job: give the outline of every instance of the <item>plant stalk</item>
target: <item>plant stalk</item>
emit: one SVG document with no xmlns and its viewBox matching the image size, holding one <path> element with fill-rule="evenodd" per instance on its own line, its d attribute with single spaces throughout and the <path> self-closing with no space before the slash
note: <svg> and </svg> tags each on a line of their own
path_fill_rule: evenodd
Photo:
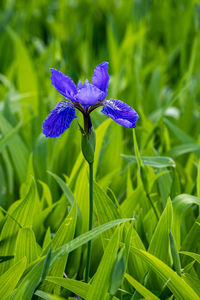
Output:
<svg viewBox="0 0 200 300">
<path fill-rule="evenodd" d="M 91 163 L 89 163 L 89 232 L 92 228 L 93 222 L 93 162 Z M 87 258 L 86 267 L 85 280 L 86 284 L 89 280 L 90 267 L 91 259 L 91 239 L 88 243 Z"/>
</svg>

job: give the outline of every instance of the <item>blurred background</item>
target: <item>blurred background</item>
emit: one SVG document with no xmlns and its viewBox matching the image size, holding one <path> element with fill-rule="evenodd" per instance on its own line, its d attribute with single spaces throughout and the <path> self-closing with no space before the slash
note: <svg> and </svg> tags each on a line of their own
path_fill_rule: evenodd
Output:
<svg viewBox="0 0 200 300">
<path fill-rule="evenodd" d="M 28 0 L 1 0 L 0 5 L 0 178 L 0 205 L 6 208 L 14 201 L 24 195 L 25 181 L 28 175 L 32 174 L 43 183 L 47 183 L 53 195 L 54 201 L 60 197 L 61 192 L 53 177 L 46 171 L 48 170 L 60 176 L 65 175 L 66 181 L 74 171 L 74 165 L 78 174 L 78 166 L 82 164 L 77 162 L 80 152 L 80 134 L 76 119 L 69 128 L 59 139 L 46 139 L 42 133 L 42 124 L 50 110 L 63 98 L 50 83 L 50 67 L 56 68 L 69 76 L 77 83 L 78 79 L 91 79 L 95 66 L 104 61 L 109 61 L 110 84 L 108 98 L 120 99 L 133 107 L 141 117 L 137 123 L 136 133 L 141 155 L 168 155 L 176 160 L 177 170 L 161 177 L 159 184 L 162 188 L 163 205 L 171 191 L 174 180 L 179 180 L 175 194 L 182 191 L 193 194 L 196 190 L 195 181 L 199 154 L 200 106 L 199 98 L 200 94 L 200 37 L 199 33 L 200 11 L 200 0 L 170 0 L 164 1 L 154 0 L 101 0 L 97 1 L 87 0 L 42 0 L 38 1 Z M 101 143 L 96 164 L 96 180 L 106 187 L 111 187 L 120 203 L 126 193 L 127 163 L 120 154 L 134 154 L 133 149 L 132 131 L 113 122 L 107 121 L 105 116 L 96 110 L 92 115 L 92 122 L 97 131 L 97 138 Z M 131 163 L 130 172 L 133 186 L 136 185 L 135 177 L 136 165 Z M 73 191 L 74 184 L 73 180 L 69 182 Z"/>
</svg>

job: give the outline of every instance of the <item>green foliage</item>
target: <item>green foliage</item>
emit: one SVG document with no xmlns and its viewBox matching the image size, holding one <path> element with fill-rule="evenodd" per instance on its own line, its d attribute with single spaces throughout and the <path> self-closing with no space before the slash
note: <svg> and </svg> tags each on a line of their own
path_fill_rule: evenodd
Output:
<svg viewBox="0 0 200 300">
<path fill-rule="evenodd" d="M 11 300 L 45 299 L 49 300 L 70 299 L 117 299 L 124 300 L 147 299 L 176 300 L 200 299 L 200 217 L 199 213 L 200 199 L 200 84 L 200 1 L 109 0 L 29 1 L 3 0 L 0 4 L 0 217 L 0 299 Z M 57 139 L 48 139 L 42 135 L 42 123 L 50 111 L 63 98 L 51 84 L 49 67 L 54 67 L 69 75 L 76 83 L 87 78 L 91 80 L 94 66 L 108 60 L 110 80 L 108 98 L 121 99 L 133 107 L 140 114 L 135 130 L 124 128 L 102 114 L 99 107 L 90 114 L 96 137 L 96 146 L 94 160 L 94 203 L 93 230 L 88 233 L 89 219 L 89 209 L 88 166 L 81 152 L 81 134 L 78 123 L 83 127 L 82 115 L 78 112 L 69 129 Z M 86 243 L 92 240 L 90 282 L 85 284 Z"/>
</svg>

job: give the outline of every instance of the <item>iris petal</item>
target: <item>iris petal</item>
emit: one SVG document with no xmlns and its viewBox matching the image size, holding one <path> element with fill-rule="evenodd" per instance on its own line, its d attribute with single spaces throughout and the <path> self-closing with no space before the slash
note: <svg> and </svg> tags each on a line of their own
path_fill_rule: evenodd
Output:
<svg viewBox="0 0 200 300">
<path fill-rule="evenodd" d="M 47 137 L 55 138 L 62 134 L 68 127 L 69 129 L 70 124 L 76 116 L 74 106 L 72 102 L 66 101 L 60 101 L 56 106 L 50 113 L 47 117 L 45 121 L 43 123 L 43 134 Z"/>
<path fill-rule="evenodd" d="M 98 88 L 104 92 L 104 93 L 101 100 L 105 99 L 107 95 L 108 91 L 109 80 L 108 67 L 108 62 L 104 62 L 100 64 L 95 68 L 92 80 L 93 85 L 94 85 Z"/>
<path fill-rule="evenodd" d="M 104 106 L 101 112 L 103 113 L 112 119 L 116 122 L 125 127 L 131 128 L 135 128 L 136 126 L 136 122 L 139 117 L 136 111 L 131 107 L 127 104 L 119 100 L 111 99 L 110 100 L 106 100 L 104 103 Z"/>
<path fill-rule="evenodd" d="M 80 79 L 78 82 L 78 89 L 80 89 L 87 86 L 89 82 L 87 78 L 84 83 L 83 85 Z"/>
<path fill-rule="evenodd" d="M 84 83 L 83 87 L 79 89 L 77 95 L 76 93 L 75 100 L 77 101 L 81 104 L 85 106 L 91 105 L 95 104 L 98 100 L 101 100 L 103 93 L 102 91 L 95 86 L 91 84 L 87 83 Z"/>
<path fill-rule="evenodd" d="M 77 88 L 75 84 L 70 77 L 67 76 L 61 72 L 56 70 L 56 69 L 51 68 L 51 75 L 52 73 L 51 79 L 52 83 L 57 90 L 66 98 L 72 100 L 74 100 L 74 97 L 77 93 Z"/>
</svg>

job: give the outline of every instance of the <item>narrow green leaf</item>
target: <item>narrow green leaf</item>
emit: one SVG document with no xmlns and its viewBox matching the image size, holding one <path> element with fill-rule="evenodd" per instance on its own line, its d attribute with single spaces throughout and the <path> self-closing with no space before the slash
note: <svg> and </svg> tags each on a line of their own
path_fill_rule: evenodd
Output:
<svg viewBox="0 0 200 300">
<path fill-rule="evenodd" d="M 38 289 L 35 293 L 35 295 L 43 299 L 48 300 L 64 300 L 66 299 L 59 296 L 47 293 L 43 291 L 39 290 Z"/>
<path fill-rule="evenodd" d="M 65 181 L 55 174 L 49 171 L 48 172 L 56 181 L 59 185 L 65 195 L 69 201 L 70 205 L 72 206 L 74 202 L 74 198 L 73 194 L 71 190 Z"/>
<path fill-rule="evenodd" d="M 7 145 L 15 170 L 20 181 L 21 182 L 25 181 L 27 168 L 28 160 L 28 152 L 26 147 L 24 143 L 16 131 L 12 138 L 8 139 L 7 141 Z M 7 134 L 8 136 L 13 129 L 13 128 L 10 123 L 6 120 L 4 116 L 0 113 L 0 129 L 5 138 L 6 138 Z"/>
<path fill-rule="evenodd" d="M 125 277 L 128 281 L 140 294 L 141 295 L 146 299 L 144 300 L 159 300 L 159 298 L 152 293 L 140 283 L 137 281 L 132 277 L 128 274 L 125 274 Z"/>
<path fill-rule="evenodd" d="M 38 250 L 38 246 L 35 237 L 35 235 L 32 229 L 30 228 L 21 228 L 18 234 L 16 242 L 15 251 L 15 257 L 14 261 L 15 263 L 21 259 L 22 257 L 26 256 L 27 260 L 27 264 L 29 264 L 33 261 L 37 259 L 39 255 Z"/>
<path fill-rule="evenodd" d="M 176 165 L 174 161 L 171 157 L 161 156 L 150 157 L 146 156 L 147 157 L 143 156 L 142 155 L 141 159 L 144 165 L 145 165 L 156 168 L 162 168 L 171 167 L 175 167 Z M 130 163 L 137 162 L 136 156 L 131 155 L 127 155 L 121 154 L 122 158 L 128 162 Z"/>
<path fill-rule="evenodd" d="M 48 275 L 45 281 L 51 282 L 68 290 L 79 296 L 84 299 L 85 299 L 89 289 L 91 285 L 88 283 L 68 278 L 54 277 L 50 277 Z M 115 300 L 118 298 L 114 297 L 113 296 L 113 300 Z"/>
<path fill-rule="evenodd" d="M 149 246 L 148 252 L 154 255 L 162 260 L 168 264 L 170 263 L 169 248 L 169 231 L 171 230 L 172 222 L 172 206 L 170 198 L 169 198 L 166 206 L 160 218 L 156 228 L 155 230 Z"/>
<path fill-rule="evenodd" d="M 17 203 L 17 204 L 15 208 L 10 214 L 12 218 L 8 216 L 1 233 L 0 240 L 2 241 L 0 244 L 0 251 L 1 255 L 14 255 L 15 253 L 15 245 L 17 237 L 18 232 L 20 228 L 20 226 L 27 227 L 31 227 L 32 225 L 35 212 L 35 208 L 36 196 L 35 198 L 36 193 L 36 189 L 35 182 L 33 181 L 27 194 L 25 198 Z M 12 261 L 7 261 L 7 262 L 0 264 L 0 274 L 1 274 L 7 270 L 12 263 Z"/>
<path fill-rule="evenodd" d="M 194 259 L 199 263 L 200 263 L 200 255 L 192 252 L 182 251 L 178 252 L 181 254 L 183 254 L 189 256 Z"/>
<path fill-rule="evenodd" d="M 170 121 L 166 118 L 164 118 L 164 121 L 170 130 L 175 134 L 178 139 L 184 143 L 194 143 L 195 141 L 196 140 L 191 137 L 191 136 L 187 134 L 177 126 Z"/>
<path fill-rule="evenodd" d="M 165 208 L 160 218 L 153 235 L 149 246 L 148 252 L 152 254 L 163 261 L 164 262 L 169 265 L 171 264 L 170 246 L 169 237 L 169 231 L 171 230 L 172 222 L 172 206 L 170 198 L 169 198 Z M 163 285 L 163 282 L 154 274 L 149 272 L 148 281 L 151 285 L 151 289 L 157 290 L 161 290 Z"/>
<path fill-rule="evenodd" d="M 104 224 L 112 220 L 119 219 L 121 216 L 119 211 L 115 205 L 112 201 L 99 185 L 95 182 L 94 183 L 94 200 L 95 210 L 99 224 Z M 112 228 L 104 233 L 102 236 L 103 236 L 103 243 L 105 247 L 107 244 L 107 239 L 109 239 L 114 231 L 114 229 Z"/>
<path fill-rule="evenodd" d="M 194 204 L 200 206 L 200 199 L 191 195 L 186 194 L 182 194 L 175 197 L 176 198 L 172 201 L 173 209 L 173 217 L 172 232 L 176 242 L 178 250 L 180 249 L 181 241 L 181 223 L 183 216 L 189 207 Z"/>
<path fill-rule="evenodd" d="M 176 243 L 172 234 L 170 230 L 169 234 L 170 240 L 170 244 L 172 256 L 175 270 L 180 277 L 181 275 L 181 264 L 179 255 L 177 249 Z"/>
<path fill-rule="evenodd" d="M 138 281 L 142 281 L 145 275 L 147 274 L 148 270 L 147 266 L 142 259 L 138 259 L 138 257 L 133 250 L 134 247 L 140 249 L 145 250 L 145 248 L 140 237 L 135 229 L 133 228 L 132 236 L 130 244 L 131 248 L 130 249 L 128 265 L 128 272 L 138 280 Z"/>
<path fill-rule="evenodd" d="M 26 267 L 26 257 L 24 257 L 18 262 L 10 268 L 2 275 L 0 277 L 0 299 L 3 300 L 7 298 L 9 296 L 16 286 L 22 275 Z"/>
<path fill-rule="evenodd" d="M 42 280 L 44 280 L 48 272 L 50 264 L 51 258 L 52 249 L 50 246 L 50 250 L 48 252 L 46 257 L 41 261 L 33 266 L 33 267 L 23 278 L 15 292 L 11 296 L 10 300 L 25 300 L 32 299 L 35 290 L 38 286 Z"/>
<path fill-rule="evenodd" d="M 187 144 L 183 144 L 179 146 L 177 146 L 171 149 L 167 154 L 168 155 L 174 157 L 174 158 L 182 155 L 188 153 L 192 153 L 196 154 L 197 151 L 200 151 L 200 145 L 196 143 L 185 143 Z"/>
<path fill-rule="evenodd" d="M 69 290 L 74 293 L 78 295 L 82 298 L 85 298 L 89 289 L 90 285 L 88 284 L 87 283 L 72 279 L 59 277 L 49 276 L 48 275 L 45 281 L 53 283 L 66 289 Z"/>
<path fill-rule="evenodd" d="M 72 240 L 74 236 L 75 233 L 77 212 L 76 206 L 78 205 L 74 202 L 73 206 L 69 214 L 63 222 L 62 224 L 56 233 L 51 243 L 53 247 L 53 251 Z M 52 266 L 49 271 L 49 276 L 63 276 L 68 257 L 68 254 L 67 254 L 63 257 Z M 50 284 L 49 286 L 44 285 L 44 291 L 47 291 L 51 292 L 54 290 L 55 294 L 59 293 L 59 291 L 57 287 L 55 290 L 55 286 Z"/>
<path fill-rule="evenodd" d="M 167 265 L 157 258 L 149 253 L 145 251 L 141 250 L 135 248 L 134 250 L 137 255 L 142 259 L 155 271 L 157 275 L 165 281 L 167 282 L 168 281 L 167 285 L 171 291 L 177 299 L 188 300 L 188 299 L 199 300 L 200 298 L 190 286 L 181 278 L 169 267 Z"/>
<path fill-rule="evenodd" d="M 109 287 L 110 283 L 110 279 L 112 270 L 117 253 L 119 246 L 119 229 L 116 229 L 106 248 L 103 256 L 96 273 L 94 276 L 91 286 L 87 294 L 86 299 L 87 300 L 102 300 L 106 299 L 106 297 Z"/>
<path fill-rule="evenodd" d="M 109 222 L 105 224 L 99 226 L 77 237 L 73 240 L 54 251 L 52 261 L 52 265 L 56 261 L 62 257 L 66 254 L 69 253 L 79 247 L 91 240 L 95 238 L 100 234 L 113 227 L 128 221 L 134 220 L 130 218 L 128 219 L 117 219 Z"/>
</svg>

